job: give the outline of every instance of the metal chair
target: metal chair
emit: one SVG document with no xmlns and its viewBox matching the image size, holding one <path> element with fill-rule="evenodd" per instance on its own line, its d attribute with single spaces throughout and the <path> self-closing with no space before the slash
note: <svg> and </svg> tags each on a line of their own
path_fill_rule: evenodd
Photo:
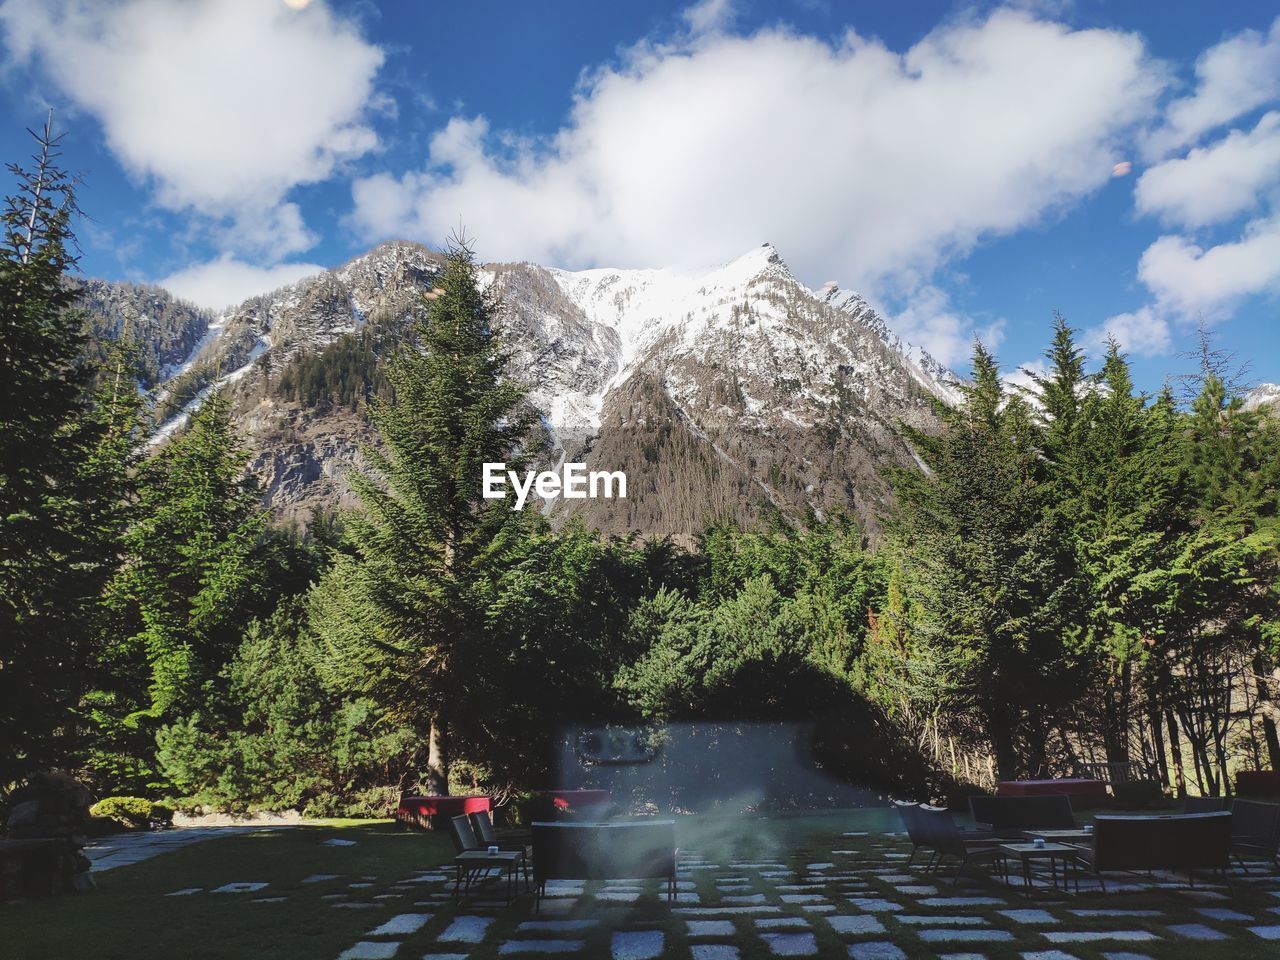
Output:
<svg viewBox="0 0 1280 960">
<path fill-rule="evenodd" d="M 1280 867 L 1280 805 L 1236 798 L 1232 804 L 1231 853 L 1246 873 L 1248 869 L 1245 865 L 1244 856 L 1256 857 L 1270 861 L 1274 867 Z"/>
</svg>

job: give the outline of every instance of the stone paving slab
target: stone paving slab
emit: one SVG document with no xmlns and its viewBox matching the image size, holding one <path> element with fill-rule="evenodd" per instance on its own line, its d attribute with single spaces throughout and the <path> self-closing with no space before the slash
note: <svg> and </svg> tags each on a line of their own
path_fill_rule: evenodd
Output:
<svg viewBox="0 0 1280 960">
<path fill-rule="evenodd" d="M 1188 939 L 1209 941 L 1214 940 L 1225 940 L 1230 938 L 1227 934 L 1202 924 L 1193 923 L 1172 925 L 1166 929 L 1177 935 Z"/>
<path fill-rule="evenodd" d="M 1046 931 L 1043 935 L 1052 942 L 1059 943 L 1083 943 L 1110 940 L 1133 941 L 1144 941 L 1159 940 L 1158 936 L 1150 931 L 1144 930 L 1118 930 L 1116 931 Z"/>
<path fill-rule="evenodd" d="M 1106 918 L 1155 917 L 1163 915 L 1163 911 L 1151 909 L 1120 909 L 1116 908 L 1092 909 L 1073 908 L 1066 911 L 1075 916 L 1083 918 Z"/>
<path fill-rule="evenodd" d="M 867 912 L 893 912 L 903 910 L 903 905 L 881 898 L 850 898 L 849 903 Z"/>
<path fill-rule="evenodd" d="M 850 960 L 906 960 L 906 953 L 892 941 L 873 941 L 851 944 L 848 949 Z"/>
<path fill-rule="evenodd" d="M 650 960 L 659 956 L 664 948 L 665 937 L 663 931 L 653 930 L 643 931 L 623 931 L 614 933 L 611 940 L 611 954 L 614 960 Z"/>
<path fill-rule="evenodd" d="M 362 941 L 357 943 L 339 955 L 338 960 L 389 960 L 393 957 L 400 946 L 399 942 L 378 941 L 380 942 Z"/>
<path fill-rule="evenodd" d="M 598 925 L 597 919 L 582 919 L 554 920 L 533 920 L 521 922 L 517 927 L 517 932 L 560 932 L 579 931 L 591 928 Z"/>
<path fill-rule="evenodd" d="M 367 936 L 405 936 L 415 933 L 431 920 L 433 914 L 423 913 L 407 913 L 392 917 L 376 928 L 368 932 Z"/>
<path fill-rule="evenodd" d="M 1014 939 L 1013 934 L 1008 931 L 990 928 L 960 928 L 950 929 L 917 929 L 917 935 L 924 941 L 930 943 L 961 942 L 1006 942 Z"/>
<path fill-rule="evenodd" d="M 687 920 L 688 935 L 690 938 L 699 937 L 732 937 L 736 935 L 736 928 L 732 921 L 722 920 Z"/>
<path fill-rule="evenodd" d="M 478 943 L 482 941 L 490 925 L 494 922 L 493 918 L 470 915 L 456 917 L 449 926 L 437 939 L 441 942 L 451 942 Z"/>
<path fill-rule="evenodd" d="M 691 947 L 691 960 L 739 960 L 740 955 L 737 946 L 721 944 L 698 944 Z"/>
<path fill-rule="evenodd" d="M 1002 909 L 995 912 L 1018 924 L 1023 925 L 1056 924 L 1062 922 L 1046 910 L 1042 909 Z"/>
<path fill-rule="evenodd" d="M 1195 912 L 1209 919 L 1221 921 L 1248 922 L 1254 922 L 1255 917 L 1231 909 L 1223 908 L 1196 908 Z"/>
<path fill-rule="evenodd" d="M 761 938 L 775 956 L 812 956 L 817 954 L 817 945 L 813 933 L 763 933 Z"/>
<path fill-rule="evenodd" d="M 538 940 L 509 940 L 499 946 L 498 951 L 499 955 L 528 954 L 566 954 L 580 952 L 585 946 L 585 942 L 580 940 L 565 940 L 542 939 Z"/>
<path fill-rule="evenodd" d="M 881 934 L 885 932 L 885 926 L 874 916 L 866 915 L 864 916 L 833 916 L 826 918 L 828 922 L 836 932 L 845 935 L 860 935 Z"/>
</svg>

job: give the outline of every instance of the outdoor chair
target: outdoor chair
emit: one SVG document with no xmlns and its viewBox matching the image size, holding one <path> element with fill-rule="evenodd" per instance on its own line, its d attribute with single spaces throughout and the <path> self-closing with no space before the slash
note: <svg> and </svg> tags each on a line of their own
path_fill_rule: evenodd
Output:
<svg viewBox="0 0 1280 960">
<path fill-rule="evenodd" d="M 462 814 L 449 819 L 451 837 L 458 857 L 467 854 L 474 855 L 484 851 L 491 845 L 499 846 L 499 850 L 507 854 L 518 853 L 518 870 L 523 873 L 527 888 L 530 877 L 530 850 L 524 846 L 504 848 L 500 845 L 483 842 L 477 835 L 470 817 Z M 486 868 L 482 865 L 469 865 L 468 888 L 478 874 L 486 873 Z M 489 872 L 505 869 L 500 863 L 488 868 Z M 459 878 L 463 878 L 463 871 L 459 869 Z"/>
<path fill-rule="evenodd" d="M 1000 856 L 997 839 L 985 832 L 961 830 L 956 824 L 951 814 L 946 808 L 918 804 L 910 814 L 916 821 L 921 834 L 935 853 L 927 870 L 936 871 L 946 856 L 954 856 L 960 861 L 951 882 L 956 883 L 970 862 L 992 862 Z"/>
<path fill-rule="evenodd" d="M 1245 865 L 1244 857 L 1267 860 L 1275 867 L 1280 867 L 1280 805 L 1236 798 L 1232 804 L 1231 853 L 1246 873 L 1248 869 Z"/>
<path fill-rule="evenodd" d="M 996 797 L 986 794 L 974 794 L 967 799 L 971 815 L 975 823 L 991 825 L 993 817 L 993 803 Z"/>
<path fill-rule="evenodd" d="M 1093 849 L 1081 847 L 1076 861 L 1094 874 L 1105 892 L 1104 872 L 1128 872 L 1164 870 L 1187 873 L 1189 885 L 1194 886 L 1194 875 L 1197 870 L 1217 872 L 1226 880 L 1230 863 L 1232 814 L 1225 811 L 1157 816 L 1138 816 L 1100 815 L 1095 819 Z"/>
<path fill-rule="evenodd" d="M 892 801 L 907 831 L 912 847 L 906 865 L 911 865 L 916 854 L 922 849 L 934 849 L 923 823 L 918 814 L 919 802 L 898 801 Z"/>
<path fill-rule="evenodd" d="M 480 810 L 469 815 L 474 832 L 483 847 L 497 846 L 501 849 L 522 851 L 526 856 L 530 856 L 531 833 L 527 831 L 495 831 L 489 812 Z"/>
<path fill-rule="evenodd" d="M 911 865 L 917 852 L 923 849 L 933 851 L 926 866 L 930 870 L 940 855 L 933 831 L 937 828 L 936 818 L 928 815 L 944 809 L 914 802 L 900 801 L 892 801 L 902 820 L 912 844 L 912 850 L 906 862 L 907 867 Z M 956 828 L 962 838 L 966 840 L 989 840 L 994 839 L 991 831 L 979 829 L 975 830 Z"/>
<path fill-rule="evenodd" d="M 1230 809 L 1230 799 L 1223 797 L 1198 797 L 1186 796 L 1183 802 L 1183 813 L 1202 813 L 1226 811 Z"/>
</svg>

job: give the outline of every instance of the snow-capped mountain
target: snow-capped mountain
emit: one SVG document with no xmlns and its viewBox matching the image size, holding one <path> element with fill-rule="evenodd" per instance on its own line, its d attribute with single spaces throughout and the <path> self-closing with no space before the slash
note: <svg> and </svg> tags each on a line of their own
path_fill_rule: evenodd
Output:
<svg viewBox="0 0 1280 960">
<path fill-rule="evenodd" d="M 1245 409 L 1255 409 L 1267 407 L 1280 415 L 1280 384 L 1267 383 L 1256 386 L 1245 395 L 1244 403 Z"/>
<path fill-rule="evenodd" d="M 745 522 L 852 510 L 873 531 L 889 490 L 884 468 L 914 463 L 900 432 L 903 424 L 928 428 L 934 422 L 933 399 L 955 400 L 955 378 L 922 351 L 899 341 L 862 297 L 829 287 L 815 293 L 796 280 L 768 243 L 708 273 L 696 275 L 659 269 L 566 271 L 525 263 L 485 265 L 482 276 L 501 299 L 512 372 L 529 386 L 532 400 L 543 412 L 555 459 L 583 460 L 592 468 L 626 471 L 628 499 L 559 501 L 551 509 L 556 516 L 577 513 L 605 532 L 687 537 L 718 516 Z M 183 360 L 167 365 L 161 388 L 162 440 L 211 390 L 228 390 L 255 452 L 252 465 L 273 508 L 285 516 L 304 516 L 313 506 L 348 502 L 345 474 L 360 463 L 359 444 L 377 440 L 352 405 L 331 398 L 346 395 L 350 373 L 372 377 L 372 357 L 390 348 L 397 335 L 424 307 L 422 296 L 439 268 L 439 256 L 416 244 L 392 241 L 338 268 L 246 302 L 206 323 Z"/>
</svg>

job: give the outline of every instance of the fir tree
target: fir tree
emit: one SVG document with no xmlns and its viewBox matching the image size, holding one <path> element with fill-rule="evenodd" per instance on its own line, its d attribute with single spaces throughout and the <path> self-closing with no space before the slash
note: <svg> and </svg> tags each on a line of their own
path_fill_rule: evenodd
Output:
<svg viewBox="0 0 1280 960">
<path fill-rule="evenodd" d="M 247 458 L 236 434 L 226 399 L 214 394 L 192 416 L 188 428 L 168 441 L 142 468 L 135 517 L 123 540 L 127 560 L 106 591 L 106 636 L 99 652 L 103 670 L 118 681 L 103 691 L 95 707 L 105 751 L 112 742 L 142 764 L 139 776 L 149 767 L 158 728 L 200 707 L 203 685 L 213 679 L 238 650 L 242 630 L 253 616 L 269 613 L 277 599 L 266 554 L 265 519 L 255 484 L 244 473 Z"/>
<path fill-rule="evenodd" d="M 1079 595 L 1071 551 L 1060 516 L 1051 509 L 1040 435 L 1025 402 L 1004 392 L 995 359 L 978 343 L 974 355 L 974 376 L 961 407 L 942 410 L 944 425 L 939 436 L 912 431 L 911 440 L 928 471 L 902 470 L 894 475 L 898 512 L 892 527 L 916 619 L 909 625 L 914 641 L 943 670 L 949 707 L 978 712 L 992 745 L 1001 777 L 1041 771 L 1046 765 L 1049 735 L 1071 695 L 1075 664 L 1070 651 Z"/>
<path fill-rule="evenodd" d="M 370 415 L 383 447 L 364 451 L 371 470 L 352 482 L 363 508 L 350 518 L 346 552 L 313 594 L 312 615 L 317 630 L 334 652 L 334 668 L 353 688 L 370 692 L 404 721 L 425 732 L 429 743 L 427 779 L 431 791 L 447 793 L 450 757 L 449 736 L 452 714 L 466 705 L 467 660 L 480 642 L 484 618 L 475 594 L 489 556 L 516 517 L 507 502 L 482 500 L 482 464 L 488 462 L 521 463 L 520 448 L 538 415 L 524 403 L 525 390 L 506 375 L 507 360 L 496 323 L 497 304 L 478 285 L 474 253 L 462 239 L 448 250 L 435 299 L 416 329 L 416 344 L 402 346 L 385 371 L 394 399 L 370 403 Z"/>
<path fill-rule="evenodd" d="M 73 180 L 58 166 L 58 143 L 50 120 L 34 137 L 38 148 L 30 169 L 9 164 L 18 190 L 5 201 L 0 240 L 0 737 L 0 784 L 38 767 L 74 760 L 78 734 L 77 705 L 87 683 L 93 604 L 107 568 L 115 564 L 115 502 L 120 496 L 121 464 L 127 461 L 126 403 L 110 409 L 95 405 L 90 392 L 95 368 L 85 359 L 84 323 L 66 276 L 76 265 L 71 223 L 77 212 Z"/>
</svg>

